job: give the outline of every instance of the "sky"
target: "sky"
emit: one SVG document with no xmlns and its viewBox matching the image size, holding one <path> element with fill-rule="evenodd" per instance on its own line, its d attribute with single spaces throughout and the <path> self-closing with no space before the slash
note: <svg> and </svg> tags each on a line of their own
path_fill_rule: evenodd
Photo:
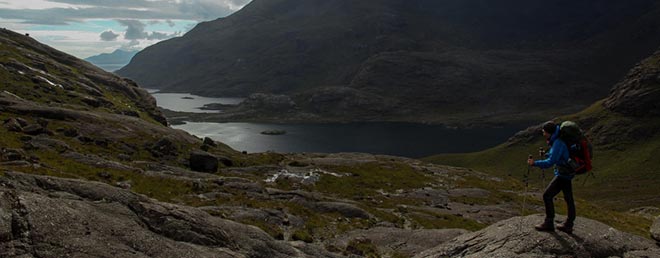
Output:
<svg viewBox="0 0 660 258">
<path fill-rule="evenodd" d="M 0 0 L 0 27 L 27 34 L 45 44 L 80 58 L 85 58 L 103 53 L 110 53 L 117 49 L 130 50 L 139 50 L 163 40 L 183 35 L 200 22 L 212 20 L 229 15 L 246 5 L 252 0 Z"/>
</svg>

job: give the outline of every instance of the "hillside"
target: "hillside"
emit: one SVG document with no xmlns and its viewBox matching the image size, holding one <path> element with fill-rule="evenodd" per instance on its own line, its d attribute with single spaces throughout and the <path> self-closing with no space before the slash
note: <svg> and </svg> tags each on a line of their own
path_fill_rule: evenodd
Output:
<svg viewBox="0 0 660 258">
<path fill-rule="evenodd" d="M 411 257 L 472 231 L 487 230 L 488 225 L 519 215 L 539 212 L 542 208 L 537 198 L 526 198 L 527 207 L 521 211 L 520 204 L 526 194 L 520 183 L 491 176 L 474 170 L 430 164 L 411 159 L 355 153 L 317 154 L 240 153 L 219 142 L 198 138 L 166 126 L 151 97 L 133 83 L 16 33 L 0 29 L 0 79 L 0 221 L 0 257 L 53 257 L 113 255 L 119 257 Z M 623 240 L 587 250 L 615 254 L 643 251 L 658 253 L 647 245 L 653 241 L 632 235 L 648 236 L 652 218 L 607 210 L 578 199 L 579 205 L 593 212 L 580 215 L 604 222 L 629 233 L 607 230 Z M 589 234 L 588 222 L 581 233 Z M 569 235 L 559 234 L 559 238 L 571 239 Z M 575 243 L 590 243 L 590 238 Z"/>
<path fill-rule="evenodd" d="M 559 117 L 553 120 L 572 120 L 578 122 L 591 140 L 595 148 L 594 171 L 595 177 L 581 177 L 577 179 L 576 195 L 615 209 L 624 210 L 646 206 L 657 206 L 660 201 L 657 186 L 660 182 L 660 176 L 657 172 L 660 167 L 660 161 L 654 157 L 660 152 L 660 107 L 660 50 L 636 65 L 623 80 L 613 87 L 609 96 L 578 113 Z M 494 148 L 477 153 L 440 155 L 424 159 L 437 163 L 469 167 L 502 176 L 509 175 L 520 179 L 526 171 L 524 160 L 528 153 L 535 154 L 540 146 L 544 146 L 540 131 L 540 124 L 517 134 L 506 143 Z M 535 169 L 532 180 L 540 185 L 540 177 Z M 552 177 L 548 170 L 547 178 Z"/>
<path fill-rule="evenodd" d="M 284 120 L 326 120 L 373 121 L 384 120 L 464 123 L 528 121 L 577 111 L 606 96 L 610 86 L 622 77 L 633 64 L 651 53 L 660 43 L 660 8 L 655 1 L 535 1 L 516 0 L 497 3 L 477 0 L 411 1 L 393 0 L 371 1 L 325 0 L 255 0 L 229 17 L 199 24 L 186 35 L 159 43 L 140 52 L 119 74 L 133 79 L 145 87 L 208 96 L 229 96 L 246 97 L 254 93 L 282 94 L 292 99 L 295 106 L 283 113 Z M 241 114 L 250 117 L 257 116 L 268 107 L 253 107 L 257 112 Z"/>
<path fill-rule="evenodd" d="M 117 49 L 111 53 L 104 53 L 83 59 L 109 72 L 113 72 L 121 68 L 130 62 L 130 61 L 138 52 L 134 50 L 130 51 L 126 51 L 121 49 Z"/>
</svg>

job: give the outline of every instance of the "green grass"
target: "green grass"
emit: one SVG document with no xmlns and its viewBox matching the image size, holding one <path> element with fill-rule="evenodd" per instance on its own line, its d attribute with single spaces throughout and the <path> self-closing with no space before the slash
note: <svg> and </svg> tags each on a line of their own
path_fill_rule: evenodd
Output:
<svg viewBox="0 0 660 258">
<path fill-rule="evenodd" d="M 579 176 L 574 180 L 576 195 L 613 209 L 622 211 L 641 206 L 658 206 L 658 192 L 656 186 L 660 184 L 660 176 L 657 172 L 660 168 L 660 160 L 654 158 L 660 155 L 660 135 L 656 135 L 650 138 L 635 142 L 631 142 L 626 138 L 615 139 L 612 143 L 601 146 L 594 146 L 593 172 L 596 177 Z M 509 177 L 521 180 L 527 172 L 526 158 L 528 154 L 536 155 L 538 148 L 545 145 L 544 141 L 539 136 L 535 141 L 511 146 L 502 145 L 480 152 L 460 154 L 444 154 L 423 159 L 430 162 L 470 168 L 503 177 Z M 626 119 L 593 106 L 592 109 L 564 119 L 575 119 L 588 114 L 599 117 L 597 125 L 612 123 Z M 541 184 L 541 171 L 537 168 L 531 168 L 530 177 L 531 184 Z M 660 122 L 656 119 L 642 120 L 635 123 L 660 127 Z M 546 182 L 553 177 L 552 169 L 545 170 Z"/>
<path fill-rule="evenodd" d="M 361 199 L 368 196 L 380 196 L 379 190 L 386 192 L 393 192 L 399 189 L 415 189 L 423 187 L 435 181 L 433 177 L 427 175 L 415 170 L 407 164 L 397 163 L 387 163 L 372 162 L 351 166 L 322 166 L 322 169 L 342 174 L 346 174 L 348 176 L 338 177 L 324 174 L 314 188 L 315 190 L 328 195 L 352 199 Z"/>
<path fill-rule="evenodd" d="M 67 178 L 82 179 L 103 182 L 112 185 L 118 182 L 126 181 L 130 182 L 132 191 L 143 194 L 161 201 L 172 202 L 177 202 L 178 198 L 183 195 L 193 193 L 192 184 L 188 182 L 169 178 L 154 176 L 149 176 L 132 171 L 104 168 L 100 168 L 71 160 L 63 157 L 56 152 L 45 150 L 39 150 L 30 153 L 39 158 L 40 162 L 47 165 L 47 167 L 34 168 L 30 167 L 17 167 L 12 170 L 26 173 L 53 176 Z M 102 173 L 109 175 L 110 176 L 102 176 Z"/>
<path fill-rule="evenodd" d="M 650 223 L 647 219 L 625 212 L 632 208 L 646 206 L 660 207 L 659 192 L 656 187 L 660 184 L 660 160 L 656 158 L 660 153 L 660 134 L 639 140 L 626 136 L 627 130 L 652 130 L 660 127 L 660 119 L 652 118 L 628 118 L 605 110 L 599 102 L 579 113 L 560 118 L 562 120 L 586 121 L 590 119 L 594 122 L 592 128 L 601 127 L 604 133 L 609 133 L 611 138 L 607 143 L 594 146 L 593 172 L 596 178 L 585 175 L 577 176 L 574 180 L 574 194 L 583 208 L 578 208 L 578 215 L 598 220 L 622 230 L 646 236 Z M 520 143 L 509 146 L 505 144 L 479 152 L 458 154 L 445 154 L 424 158 L 429 162 L 470 168 L 513 180 L 522 181 L 527 171 L 526 158 L 528 154 L 533 154 L 537 160 L 538 147 L 546 146 L 540 135 L 532 142 Z M 538 192 L 543 189 L 540 168 L 531 168 L 529 182 Z M 554 177 L 552 168 L 545 171 L 545 184 Z M 557 204 L 558 208 L 564 206 Z"/>
</svg>

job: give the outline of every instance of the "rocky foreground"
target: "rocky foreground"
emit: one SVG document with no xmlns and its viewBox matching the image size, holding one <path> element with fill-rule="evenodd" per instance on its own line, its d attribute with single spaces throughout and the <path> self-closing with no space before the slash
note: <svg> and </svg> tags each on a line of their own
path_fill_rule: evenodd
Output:
<svg viewBox="0 0 660 258">
<path fill-rule="evenodd" d="M 7 172 L 0 180 L 0 257 L 291 257 L 342 257 L 342 253 L 333 253 L 316 244 L 308 244 L 302 241 L 287 241 L 277 240 L 258 228 L 215 217 L 200 209 L 160 202 L 138 194 L 102 183 Z M 496 223 L 484 229 L 474 232 L 456 229 L 420 230 L 405 230 L 384 227 L 353 231 L 333 240 L 334 246 L 349 245 L 350 241 L 370 244 L 376 248 L 372 254 L 396 250 L 402 253 L 418 254 L 414 257 L 659 257 L 660 248 L 651 240 L 621 232 L 597 221 L 581 218 L 577 220 L 574 234 L 537 232 L 531 227 L 543 219 L 538 215 L 524 217 L 516 217 Z"/>
<path fill-rule="evenodd" d="M 660 249 L 653 241 L 637 236 L 623 233 L 600 222 L 584 218 L 577 218 L 573 234 L 569 234 L 559 231 L 550 233 L 534 231 L 533 226 L 543 220 L 543 215 L 533 215 L 525 217 L 516 217 L 498 222 L 482 230 L 457 237 L 439 246 L 421 253 L 414 257 L 551 257 L 660 257 Z"/>
</svg>

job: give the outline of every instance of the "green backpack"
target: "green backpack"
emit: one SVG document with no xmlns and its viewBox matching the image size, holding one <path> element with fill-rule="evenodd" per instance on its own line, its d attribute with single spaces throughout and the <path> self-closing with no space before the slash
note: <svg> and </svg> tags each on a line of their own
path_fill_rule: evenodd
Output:
<svg viewBox="0 0 660 258">
<path fill-rule="evenodd" d="M 586 173 L 592 169 L 593 148 L 591 144 L 584 135 L 582 131 L 576 123 L 571 121 L 566 121 L 561 123 L 559 137 L 565 143 L 569 150 L 569 158 L 565 165 L 561 166 L 565 169 L 561 169 L 567 174 L 582 174 Z"/>
</svg>

